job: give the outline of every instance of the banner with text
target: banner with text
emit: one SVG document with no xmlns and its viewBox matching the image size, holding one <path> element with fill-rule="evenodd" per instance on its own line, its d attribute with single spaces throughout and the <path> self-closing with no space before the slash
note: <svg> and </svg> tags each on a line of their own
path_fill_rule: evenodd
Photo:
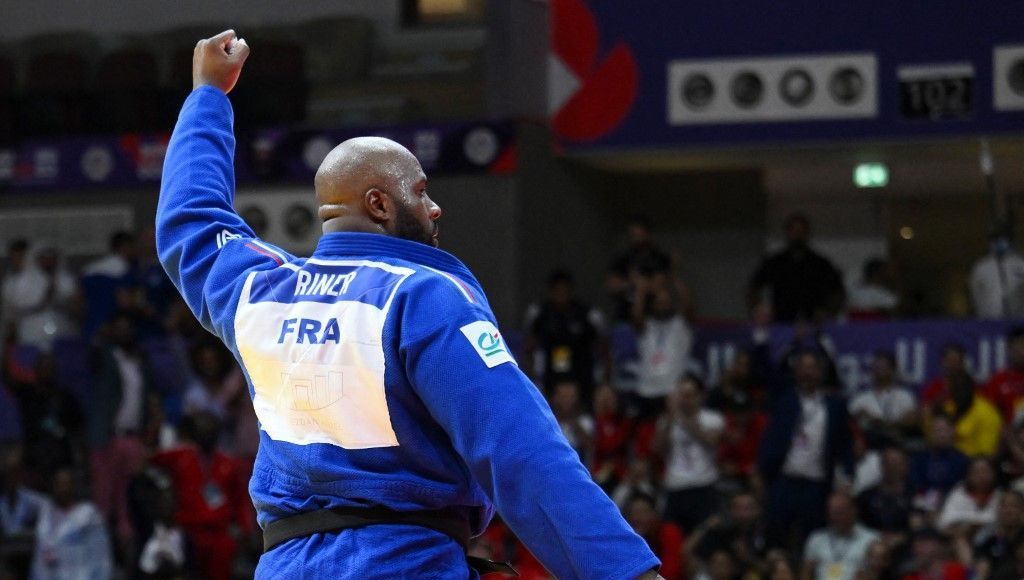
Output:
<svg viewBox="0 0 1024 580">
<path fill-rule="evenodd" d="M 954 343 L 964 347 L 970 368 L 977 381 L 985 381 L 995 371 L 1007 365 L 1006 335 L 1013 328 L 1024 325 L 1023 320 L 929 320 L 922 321 L 863 323 L 828 325 L 821 330 L 822 341 L 836 353 L 837 370 L 847 392 L 852 392 L 868 387 L 871 379 L 870 365 L 874 351 L 886 350 L 894 352 L 900 377 L 907 385 L 918 386 L 939 374 L 942 350 L 945 345 Z M 752 345 L 752 332 L 749 326 L 699 328 L 693 358 L 703 367 L 710 384 L 715 384 L 737 351 Z M 794 343 L 795 329 L 789 326 L 773 326 L 770 333 L 770 343 L 774 357 L 780 357 Z M 804 337 L 805 346 L 813 345 L 814 337 Z"/>
<path fill-rule="evenodd" d="M 365 135 L 383 136 L 394 140 L 410 149 L 420 161 L 428 175 L 462 173 L 507 174 L 516 169 L 515 127 L 513 123 L 487 121 L 378 128 L 322 130 L 270 129 L 239 135 L 236 147 L 236 181 L 241 184 L 250 183 L 310 182 L 321 161 L 334 146 L 349 138 Z M 0 191 L 34 191 L 42 189 L 64 189 L 145 187 L 158 185 L 169 138 L 167 133 L 35 139 L 10 148 L 0 147 Z"/>
</svg>

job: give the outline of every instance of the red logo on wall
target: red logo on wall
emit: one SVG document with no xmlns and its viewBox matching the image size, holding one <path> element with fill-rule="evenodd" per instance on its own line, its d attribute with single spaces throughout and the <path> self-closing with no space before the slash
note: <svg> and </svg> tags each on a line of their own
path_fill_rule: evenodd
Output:
<svg viewBox="0 0 1024 580">
<path fill-rule="evenodd" d="M 564 140 L 580 142 L 592 141 L 609 133 L 619 125 L 631 109 L 636 96 L 638 77 L 636 61 L 630 47 L 624 42 L 618 41 L 601 60 L 598 55 L 599 31 L 595 17 L 583 0 L 551 0 L 552 33 L 552 51 L 549 64 L 549 107 L 552 117 L 552 126 L 556 135 Z"/>
</svg>

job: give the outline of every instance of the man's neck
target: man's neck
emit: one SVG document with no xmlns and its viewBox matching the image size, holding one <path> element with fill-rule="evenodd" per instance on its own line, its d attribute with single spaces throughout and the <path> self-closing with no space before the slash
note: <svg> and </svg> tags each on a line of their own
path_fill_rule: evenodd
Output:
<svg viewBox="0 0 1024 580">
<path fill-rule="evenodd" d="M 322 225 L 322 230 L 324 234 L 341 232 L 353 232 L 368 233 L 388 235 L 388 233 L 382 225 L 362 216 L 356 216 L 348 215 L 330 218 L 324 221 Z"/>
</svg>

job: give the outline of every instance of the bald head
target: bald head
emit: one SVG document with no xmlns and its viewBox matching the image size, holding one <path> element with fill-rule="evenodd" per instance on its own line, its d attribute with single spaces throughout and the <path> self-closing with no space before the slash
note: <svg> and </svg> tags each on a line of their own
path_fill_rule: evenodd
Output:
<svg viewBox="0 0 1024 580">
<path fill-rule="evenodd" d="M 426 195 L 426 177 L 417 159 L 408 149 L 391 140 L 378 137 L 359 137 L 342 142 L 328 154 L 318 169 L 315 179 L 315 192 L 325 233 L 336 231 L 361 231 L 396 236 L 437 246 L 436 228 L 433 222 L 441 216 L 441 210 Z"/>
</svg>

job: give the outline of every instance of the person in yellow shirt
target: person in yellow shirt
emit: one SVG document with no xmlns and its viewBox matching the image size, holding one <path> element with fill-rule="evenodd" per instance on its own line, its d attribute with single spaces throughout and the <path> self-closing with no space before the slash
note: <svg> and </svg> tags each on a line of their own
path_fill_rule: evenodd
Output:
<svg viewBox="0 0 1024 580">
<path fill-rule="evenodd" d="M 976 396 L 974 380 L 965 372 L 961 372 L 950 378 L 950 395 L 935 406 L 931 414 L 943 414 L 952 418 L 955 426 L 955 447 L 969 457 L 991 456 L 997 452 L 1002 428 L 1002 419 L 998 410 L 986 399 Z"/>
</svg>

